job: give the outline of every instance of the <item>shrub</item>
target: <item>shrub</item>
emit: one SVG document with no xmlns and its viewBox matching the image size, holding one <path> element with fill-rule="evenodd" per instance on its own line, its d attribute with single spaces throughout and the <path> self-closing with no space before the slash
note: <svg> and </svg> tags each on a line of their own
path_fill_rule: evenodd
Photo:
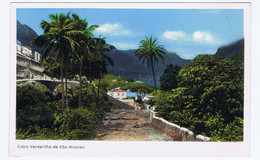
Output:
<svg viewBox="0 0 260 160">
<path fill-rule="evenodd" d="M 236 117 L 236 119 L 232 122 L 227 124 L 219 130 L 215 130 L 212 134 L 211 142 L 212 141 L 243 141 L 243 119 L 238 117 Z"/>
<path fill-rule="evenodd" d="M 66 117 L 64 117 L 62 124 L 60 128 L 60 132 L 64 139 L 77 139 L 82 138 L 87 139 L 91 139 L 95 137 L 96 137 L 96 132 L 98 125 L 99 120 L 97 118 L 94 112 L 87 109 L 82 108 L 78 108 L 76 109 L 70 110 L 69 114 L 66 115 Z"/>
<path fill-rule="evenodd" d="M 17 128 L 27 129 L 29 126 L 33 126 L 37 125 L 41 127 L 51 127 L 53 123 L 54 119 L 53 114 L 54 108 L 49 103 L 50 98 L 51 100 L 50 93 L 50 92 L 44 85 L 40 84 L 36 86 L 41 86 L 39 87 L 34 86 L 36 85 L 27 84 L 25 85 L 18 85 L 17 88 L 17 101 L 16 120 Z"/>
</svg>

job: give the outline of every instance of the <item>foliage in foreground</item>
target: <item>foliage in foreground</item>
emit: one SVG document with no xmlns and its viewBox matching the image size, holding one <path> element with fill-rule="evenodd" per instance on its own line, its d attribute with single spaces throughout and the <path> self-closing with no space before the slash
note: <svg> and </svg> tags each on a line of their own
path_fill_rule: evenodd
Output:
<svg viewBox="0 0 260 160">
<path fill-rule="evenodd" d="M 69 91 L 70 103 L 70 108 L 66 108 L 66 115 L 62 116 L 61 102 L 60 98 L 61 94 L 60 92 L 56 94 L 52 94 L 50 90 L 42 84 L 33 82 L 35 83 L 17 85 L 17 97 L 16 132 L 16 138 L 19 139 L 91 139 L 95 138 L 96 134 L 96 130 L 98 126 L 99 119 L 102 118 L 103 112 L 109 110 L 111 106 L 110 102 L 104 103 L 97 109 L 95 101 L 97 89 L 93 84 L 83 84 L 83 92 L 86 96 L 83 100 L 83 105 L 79 109 L 77 106 L 77 101 L 79 90 L 78 88 L 70 89 Z M 98 98 L 103 102 L 106 101 L 106 94 L 104 94 L 105 91 L 101 90 L 102 95 Z"/>
<path fill-rule="evenodd" d="M 157 107 L 158 116 L 162 117 L 167 120 L 190 129 L 196 134 L 202 134 L 211 137 L 213 141 L 243 141 L 243 104 L 244 100 L 243 75 L 243 63 L 239 63 L 231 61 L 223 60 L 214 56 L 204 55 L 196 58 L 188 64 L 180 71 L 179 76 L 181 82 L 179 87 L 169 92 L 158 92 L 153 101 Z"/>
</svg>

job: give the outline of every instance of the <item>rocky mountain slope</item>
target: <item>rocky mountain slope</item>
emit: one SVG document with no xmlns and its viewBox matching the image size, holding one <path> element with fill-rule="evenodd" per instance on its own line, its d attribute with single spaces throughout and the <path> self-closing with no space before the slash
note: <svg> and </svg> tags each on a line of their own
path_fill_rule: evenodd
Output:
<svg viewBox="0 0 260 160">
<path fill-rule="evenodd" d="M 21 24 L 18 20 L 17 23 L 17 40 L 19 40 L 21 42 L 22 46 L 30 46 L 32 49 L 33 47 L 36 51 L 41 52 L 43 51 L 43 47 L 41 47 L 31 46 L 32 45 L 30 43 L 33 38 L 37 36 L 37 33 L 35 31 L 25 24 Z"/>
<path fill-rule="evenodd" d="M 135 51 L 137 50 L 117 50 L 115 49 L 108 53 L 108 54 L 113 60 L 115 64 L 113 67 L 111 66 L 108 67 L 108 71 L 117 75 L 123 78 L 132 78 L 135 80 L 142 81 L 150 85 L 154 85 L 151 68 L 148 68 L 147 63 L 142 64 L 142 60 L 139 60 L 135 55 Z M 159 84 L 159 80 L 165 69 L 170 63 L 174 65 L 176 65 L 183 66 L 189 62 L 189 60 L 186 60 L 181 58 L 175 53 L 167 53 L 164 57 L 164 62 L 163 64 L 161 60 L 155 67 L 155 72 L 157 84 Z"/>
<path fill-rule="evenodd" d="M 228 45 L 221 47 L 218 49 L 215 55 L 220 57 L 223 58 L 229 58 L 233 55 L 241 52 L 244 52 L 244 39 L 241 39 L 237 41 Z"/>
<path fill-rule="evenodd" d="M 135 55 L 135 50 L 119 50 L 115 49 L 106 54 L 108 54 L 112 58 L 115 64 L 114 66 L 108 66 L 108 71 L 123 78 L 132 78 L 137 81 L 142 81 L 150 85 L 154 85 L 151 68 L 148 68 L 146 63 L 143 64 L 142 61 L 138 59 Z M 175 53 L 167 53 L 164 57 L 164 64 L 161 60 L 155 67 L 155 72 L 157 84 L 159 85 L 160 78 L 164 71 L 166 67 L 170 64 L 182 66 L 186 65 L 190 60 L 183 59 Z M 240 40 L 235 42 L 229 45 L 221 47 L 218 49 L 215 55 L 224 58 L 231 58 L 235 56 L 239 53 L 239 57 L 244 57 L 240 54 L 244 52 L 244 39 Z M 17 21 L 17 39 L 21 42 L 23 46 L 27 45 L 32 47 L 30 44 L 30 42 L 33 38 L 37 36 L 36 32 L 28 26 L 20 23 L 21 22 Z M 43 51 L 43 47 L 41 48 L 34 46 L 33 48 L 41 53 Z"/>
</svg>

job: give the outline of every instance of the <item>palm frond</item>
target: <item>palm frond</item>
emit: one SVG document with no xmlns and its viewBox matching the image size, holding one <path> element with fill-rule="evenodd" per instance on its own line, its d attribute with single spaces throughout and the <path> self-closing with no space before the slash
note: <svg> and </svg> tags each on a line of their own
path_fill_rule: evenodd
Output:
<svg viewBox="0 0 260 160">
<path fill-rule="evenodd" d="M 49 25 L 49 22 L 48 22 L 44 20 L 43 19 L 40 25 L 40 28 L 44 30 L 46 30 Z"/>
<path fill-rule="evenodd" d="M 43 51 L 41 55 L 41 59 L 44 60 L 48 57 L 52 57 L 55 58 L 55 55 L 53 54 L 55 50 L 55 49 L 57 46 L 53 41 L 47 45 Z"/>
<path fill-rule="evenodd" d="M 50 14 L 49 17 L 51 20 L 56 21 L 58 20 L 58 14 L 53 15 L 55 14 Z"/>
<path fill-rule="evenodd" d="M 79 21 L 80 19 L 78 15 L 74 13 L 73 12 L 72 16 L 74 20 Z"/>
<path fill-rule="evenodd" d="M 160 45 L 159 46 L 159 42 L 156 36 L 154 39 L 151 35 L 151 37 L 147 37 L 146 35 L 145 40 L 140 41 L 139 47 L 135 53 L 135 54 L 139 59 L 143 59 L 143 64 L 146 60 L 146 62 L 149 68 L 152 65 L 154 65 L 159 62 L 158 56 L 163 62 L 163 53 L 164 55 L 167 51 L 162 47 L 164 46 Z"/>
<path fill-rule="evenodd" d="M 34 39 L 30 42 L 32 46 L 39 46 L 40 47 L 49 42 L 47 38 L 43 35 L 39 35 L 41 36 L 38 36 L 34 38 L 32 38 Z"/>
</svg>

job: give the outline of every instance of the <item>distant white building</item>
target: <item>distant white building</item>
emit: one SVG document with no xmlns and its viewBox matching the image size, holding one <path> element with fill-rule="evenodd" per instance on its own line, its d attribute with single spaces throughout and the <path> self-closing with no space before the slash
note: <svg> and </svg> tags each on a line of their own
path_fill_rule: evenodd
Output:
<svg viewBox="0 0 260 160">
<path fill-rule="evenodd" d="M 36 51 L 30 47 L 28 46 L 22 46 L 20 41 L 17 41 L 16 48 L 17 62 L 17 67 L 16 72 L 17 70 L 16 77 L 18 79 L 44 79 L 48 78 L 43 72 L 44 69 L 40 61 L 41 54 Z"/>
<path fill-rule="evenodd" d="M 109 90 L 107 94 L 113 97 L 114 98 L 121 100 L 125 98 L 127 98 L 127 92 L 124 90 L 123 90 L 119 88 L 121 87 Z"/>
<path fill-rule="evenodd" d="M 37 62 L 41 61 L 40 60 L 41 54 L 38 52 L 32 49 L 31 47 L 27 46 L 22 46 L 18 40 L 16 47 L 16 50 L 18 54 L 21 54 L 27 56 L 27 57 L 32 59 Z"/>
<path fill-rule="evenodd" d="M 31 48 L 28 46 L 22 46 L 22 50 L 23 48 L 22 53 L 29 57 L 32 57 L 32 48 Z"/>
</svg>

